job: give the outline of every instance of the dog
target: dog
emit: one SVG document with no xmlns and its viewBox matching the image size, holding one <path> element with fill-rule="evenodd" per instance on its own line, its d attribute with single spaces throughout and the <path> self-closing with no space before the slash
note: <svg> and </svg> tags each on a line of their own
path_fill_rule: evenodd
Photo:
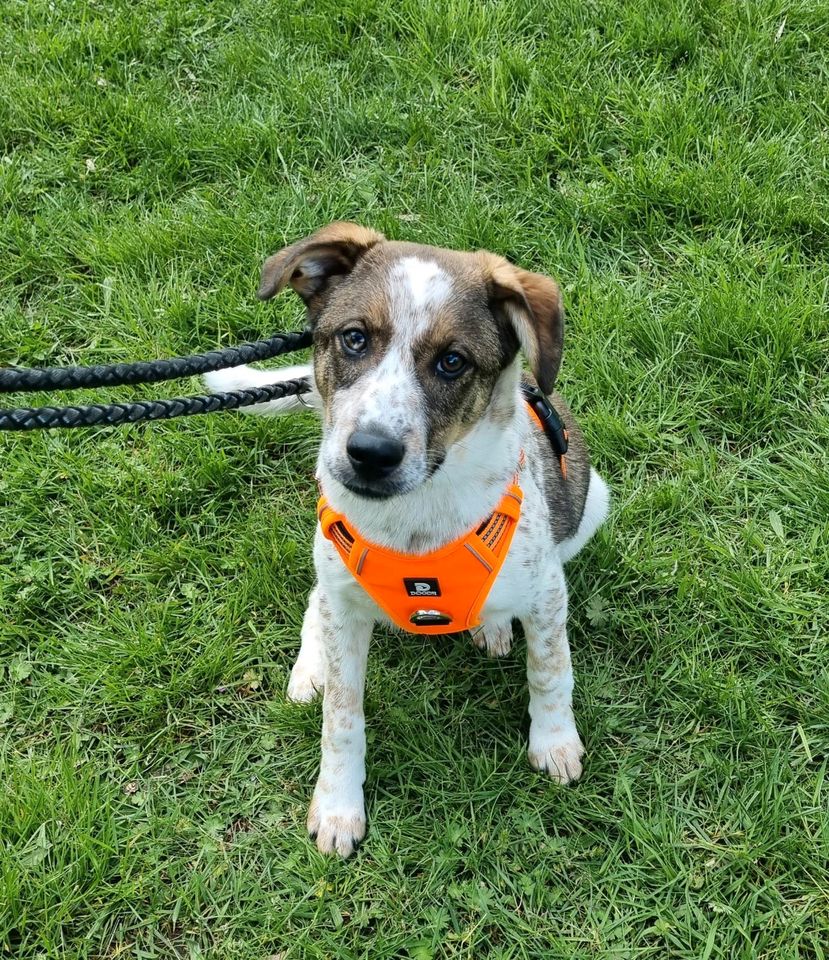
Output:
<svg viewBox="0 0 829 960">
<path fill-rule="evenodd" d="M 530 724 L 528 753 L 531 765 L 562 785 L 580 778 L 584 751 L 572 712 L 573 677 L 566 629 L 567 591 L 563 567 L 603 524 L 609 509 L 609 490 L 590 462 L 584 439 L 564 401 L 553 390 L 562 357 L 564 316 L 557 283 L 486 251 L 462 252 L 389 240 L 371 228 L 338 221 L 270 256 L 263 265 L 258 297 L 267 300 L 289 285 L 304 301 L 313 338 L 313 365 L 262 371 L 244 367 L 208 374 L 207 387 L 219 393 L 301 377 L 311 381 L 310 393 L 247 408 L 268 416 L 309 406 L 323 418 L 317 477 L 323 497 L 314 545 L 315 578 L 301 632 L 301 646 L 287 686 L 289 699 L 304 703 L 323 692 L 321 765 L 306 824 L 320 851 L 349 856 L 365 836 L 365 729 L 363 693 L 370 636 L 375 622 L 408 624 L 406 603 L 421 606 L 410 615 L 413 632 L 451 632 L 472 624 L 474 644 L 493 657 L 510 652 L 513 620 L 520 620 L 526 637 Z M 531 379 L 522 372 L 522 352 L 543 399 L 567 426 L 567 452 L 556 449 L 524 394 L 533 394 Z M 441 577 L 455 578 L 457 594 L 481 582 L 479 610 L 445 613 L 455 600 L 418 561 L 443 562 Z M 498 558 L 484 546 L 487 518 L 498 520 L 510 541 Z M 363 583 L 358 565 L 376 555 L 375 575 L 388 584 Z M 389 602 L 385 600 L 408 566 L 417 571 Z M 476 567 L 468 576 L 453 573 L 465 561 Z M 362 559 L 350 560 L 356 542 Z"/>
</svg>

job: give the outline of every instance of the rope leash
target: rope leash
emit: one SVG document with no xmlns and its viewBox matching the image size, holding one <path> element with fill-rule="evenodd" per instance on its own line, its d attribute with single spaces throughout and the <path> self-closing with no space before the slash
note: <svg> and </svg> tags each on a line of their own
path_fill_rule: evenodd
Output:
<svg viewBox="0 0 829 960">
<path fill-rule="evenodd" d="M 277 334 L 266 340 L 251 342 L 215 351 L 171 359 L 79 367 L 23 368 L 0 368 L 0 393 L 23 392 L 129 385 L 157 382 L 210 372 L 220 369 L 263 360 L 311 346 L 310 330 Z"/>
<path fill-rule="evenodd" d="M 120 386 L 159 382 L 208 372 L 267 359 L 311 346 L 312 336 L 307 330 L 275 335 L 269 339 L 190 356 L 126 364 L 41 368 L 0 368 L 0 393 Z M 133 423 L 215 412 L 219 410 L 233 409 L 308 392 L 311 385 L 306 377 L 244 390 L 163 400 L 152 400 L 122 403 L 56 407 L 47 406 L 0 409 L 0 430 L 19 431 Z"/>
<path fill-rule="evenodd" d="M 237 408 L 308 392 L 311 388 L 307 377 L 251 389 L 171 399 L 128 403 L 96 404 L 81 406 L 18 408 L 0 411 L 0 430 L 13 431 L 27 431 L 42 429 L 86 427 L 99 425 L 108 426 L 196 415 Z"/>
</svg>

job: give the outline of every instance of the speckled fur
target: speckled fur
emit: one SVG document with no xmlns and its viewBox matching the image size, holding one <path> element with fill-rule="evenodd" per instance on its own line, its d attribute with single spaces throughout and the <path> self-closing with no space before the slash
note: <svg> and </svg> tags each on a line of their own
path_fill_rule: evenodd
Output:
<svg viewBox="0 0 829 960">
<path fill-rule="evenodd" d="M 289 283 L 305 299 L 315 334 L 314 390 L 308 403 L 322 410 L 323 434 L 317 474 L 325 496 L 367 540 L 403 552 L 431 552 L 481 523 L 494 509 L 525 453 L 519 476 L 525 499 L 511 549 L 483 607 L 482 626 L 472 641 L 494 657 L 509 653 L 513 619 L 521 620 L 526 638 L 530 718 L 529 761 L 562 784 L 581 776 L 583 750 L 572 712 L 573 678 L 566 630 L 567 592 L 563 567 L 603 522 L 609 503 L 607 488 L 591 466 L 583 439 L 562 399 L 553 400 L 571 433 L 567 480 L 521 397 L 519 346 L 528 357 L 537 381 L 550 393 L 561 357 L 562 317 L 557 287 L 546 278 L 525 272 L 488 253 L 467 254 L 389 242 L 374 232 L 351 224 L 335 224 L 268 259 L 260 293 L 267 298 Z M 348 856 L 364 836 L 365 725 L 362 694 L 372 625 L 389 621 L 353 578 L 318 527 L 313 548 L 317 579 L 303 623 L 301 649 L 287 689 L 291 700 L 307 701 L 324 689 L 321 769 L 308 816 L 308 828 L 321 851 Z M 406 442 L 406 456 L 389 496 L 370 499 L 352 490 L 344 445 L 351 431 L 381 424 Z M 448 345 L 473 357 L 476 369 L 460 390 L 433 382 L 433 357 Z M 374 352 L 356 363 L 338 353 L 336 333 L 357 320 L 371 335 Z M 244 368 L 210 376 L 212 389 L 247 381 Z M 279 413 L 289 405 L 264 405 L 256 412 Z"/>
</svg>

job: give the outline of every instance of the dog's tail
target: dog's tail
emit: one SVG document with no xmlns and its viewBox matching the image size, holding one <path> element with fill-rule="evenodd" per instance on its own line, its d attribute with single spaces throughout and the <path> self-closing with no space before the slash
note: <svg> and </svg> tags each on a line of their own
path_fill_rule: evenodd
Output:
<svg viewBox="0 0 829 960">
<path fill-rule="evenodd" d="M 204 382 L 210 391 L 216 393 L 227 392 L 264 386 L 288 380 L 304 379 L 311 384 L 311 391 L 300 395 L 293 395 L 280 399 L 238 408 L 243 412 L 269 416 L 274 416 L 298 410 L 311 409 L 320 411 L 322 407 L 321 399 L 314 384 L 312 368 L 310 364 L 285 367 L 271 370 L 260 370 L 244 365 L 212 372 L 204 375 Z"/>
</svg>

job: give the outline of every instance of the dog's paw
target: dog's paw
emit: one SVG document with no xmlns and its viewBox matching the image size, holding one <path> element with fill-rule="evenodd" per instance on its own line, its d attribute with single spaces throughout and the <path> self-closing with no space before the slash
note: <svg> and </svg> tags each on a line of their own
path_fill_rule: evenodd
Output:
<svg viewBox="0 0 829 960">
<path fill-rule="evenodd" d="M 549 737 L 544 741 L 530 745 L 528 755 L 531 766 L 538 771 L 546 773 L 556 782 L 565 784 L 578 780 L 582 773 L 582 759 L 584 748 L 577 733 L 573 732 Z"/>
<path fill-rule="evenodd" d="M 512 640 L 512 623 L 497 625 L 485 625 L 473 635 L 473 641 L 477 648 L 491 657 L 498 658 L 507 656 L 511 650 Z"/>
<path fill-rule="evenodd" d="M 298 660 L 292 669 L 287 690 L 287 699 L 296 703 L 308 703 L 314 700 L 324 690 L 324 671 L 321 664 L 309 665 Z"/>
<path fill-rule="evenodd" d="M 360 802 L 350 807 L 342 801 L 331 798 L 322 798 L 315 794 L 310 806 L 307 821 L 308 834 L 316 841 L 317 848 L 324 854 L 332 854 L 336 853 L 345 858 L 354 852 L 365 835 L 366 823 L 364 805 L 361 797 Z"/>
</svg>

